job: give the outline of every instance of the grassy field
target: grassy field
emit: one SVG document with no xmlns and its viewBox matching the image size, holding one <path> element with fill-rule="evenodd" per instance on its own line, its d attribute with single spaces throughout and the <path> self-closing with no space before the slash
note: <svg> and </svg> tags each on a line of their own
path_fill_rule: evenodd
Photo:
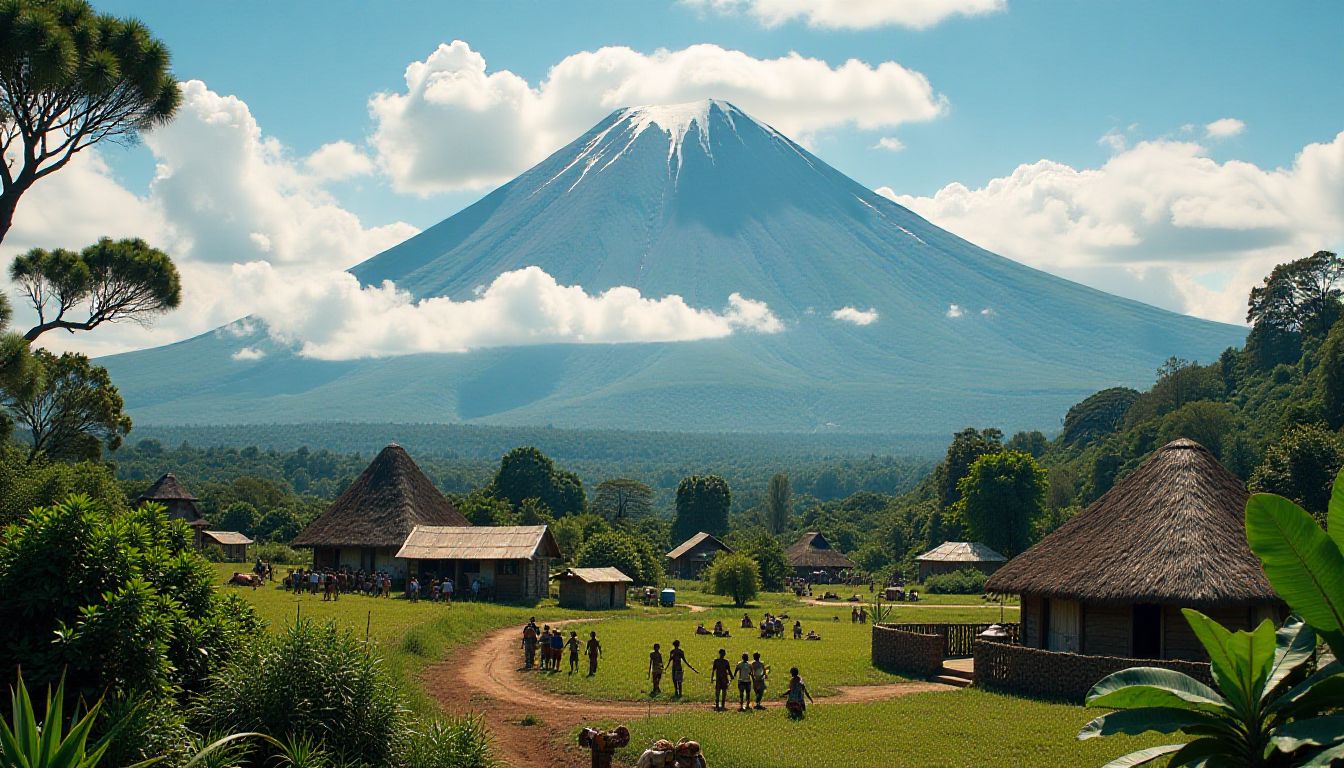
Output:
<svg viewBox="0 0 1344 768">
<path fill-rule="evenodd" d="M 1075 735 L 1093 714 L 1077 706 L 1046 703 L 969 689 L 959 691 L 922 693 L 878 703 L 826 705 L 824 701 L 809 708 L 805 720 L 790 720 L 778 701 L 762 712 L 716 712 L 700 709 L 628 723 L 632 731 L 632 747 L 620 755 L 631 765 L 643 747 L 658 738 L 693 738 L 703 745 L 710 763 L 717 768 L 853 768 L 863 766 L 938 768 L 943 767 L 1030 766 L 1034 768 L 1099 766 L 1131 750 L 1164 743 L 1162 736 L 1120 737 L 1078 742 Z"/>
</svg>

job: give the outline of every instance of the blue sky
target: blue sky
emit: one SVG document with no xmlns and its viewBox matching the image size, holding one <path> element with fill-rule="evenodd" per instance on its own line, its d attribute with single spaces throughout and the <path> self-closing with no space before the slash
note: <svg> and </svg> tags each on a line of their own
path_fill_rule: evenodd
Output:
<svg viewBox="0 0 1344 768">
<path fill-rule="evenodd" d="M 859 131 L 844 126 L 824 131 L 809 144 L 820 156 L 863 183 L 907 194 L 930 194 L 953 180 L 975 187 L 1022 164 L 1048 158 L 1077 167 L 1096 165 L 1108 154 L 1098 139 L 1108 131 L 1136 126 L 1138 136 L 1154 138 L 1231 115 L 1247 123 L 1246 131 L 1212 153 L 1270 167 L 1287 165 L 1306 142 L 1330 140 L 1344 125 L 1343 4 L 1335 2 L 1038 2 L 1011 0 L 1004 11 L 949 19 L 922 31 L 893 26 L 855 30 L 817 29 L 798 19 L 769 28 L 744 13 L 726 14 L 677 2 L 350 2 L 266 2 L 191 3 L 189 7 L 159 2 L 97 2 L 101 10 L 140 17 L 171 46 L 178 76 L 203 79 L 214 91 L 243 98 L 266 131 L 300 154 L 337 139 L 357 141 L 372 131 L 366 100 L 375 92 L 400 89 L 404 68 L 442 43 L 462 39 L 485 57 L 492 70 L 508 69 L 536 84 L 556 62 L 575 52 L 620 44 L 643 52 L 709 42 L 767 59 L 795 51 L 836 65 L 853 57 L 873 64 L 890 59 L 924 74 L 950 104 L 944 117 L 891 130 Z M 361 184 L 362 192 L 338 191 L 338 195 L 375 223 L 402 219 L 423 228 L 477 199 L 480 193 L 449 193 L 426 200 L 390 194 L 385 184 Z M 149 173 L 144 152 L 114 158 L 129 176 Z M 898 136 L 907 149 L 896 154 L 871 148 L 884 135 Z"/>
<path fill-rule="evenodd" d="M 126 326 L 49 342 L 95 354 L 173 342 L 257 311 L 252 276 L 263 262 L 281 285 L 302 280 L 345 287 L 343 270 L 451 215 L 578 135 L 619 105 L 721 97 L 781 129 L 845 173 L 956 234 L 1009 258 L 1108 291 L 1176 311 L 1227 322 L 1242 322 L 1246 293 L 1277 263 L 1344 245 L 1344 2 L 1046 2 L 1026 0 L 680 0 L 669 2 L 360 2 L 333 0 L 168 3 L 92 0 L 101 11 L 141 18 L 170 47 L 186 99 L 176 119 L 132 148 L 100 147 L 26 196 L 1 256 L 32 246 L 80 247 L 100 235 L 143 236 L 171 251 L 182 272 L 188 307 L 145 327 Z"/>
</svg>

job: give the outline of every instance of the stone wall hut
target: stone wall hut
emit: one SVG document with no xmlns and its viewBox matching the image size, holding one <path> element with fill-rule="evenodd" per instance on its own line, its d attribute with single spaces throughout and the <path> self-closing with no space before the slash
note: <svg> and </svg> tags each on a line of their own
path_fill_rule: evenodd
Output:
<svg viewBox="0 0 1344 768">
<path fill-rule="evenodd" d="M 856 564 L 842 553 L 834 548 L 821 532 L 806 532 L 801 538 L 786 550 L 786 558 L 793 569 L 796 577 L 812 580 L 817 572 L 823 572 L 833 580 L 842 570 L 851 570 L 857 568 Z"/>
<path fill-rule="evenodd" d="M 586 610 L 618 609 L 626 607 L 626 593 L 633 580 L 615 567 L 598 568 L 568 568 L 552 578 L 559 582 L 559 605 L 563 608 Z"/>
<path fill-rule="evenodd" d="M 1279 619 L 1283 606 L 1246 541 L 1243 520 L 1248 493 L 1243 482 L 1222 466 L 1206 448 L 1186 438 L 1171 442 L 1070 521 L 998 570 L 987 582 L 989 592 L 1021 594 L 1022 645 L 1091 656 L 1208 661 L 1179 609 L 1195 607 L 1230 629 L 1248 629 L 1265 618 Z"/>
<path fill-rule="evenodd" d="M 424 474 L 402 447 L 394 443 L 386 446 L 346 491 L 320 516 L 301 531 L 290 545 L 313 550 L 315 567 L 346 567 L 355 570 L 388 572 L 396 581 L 407 577 L 406 561 L 396 559 L 396 555 L 415 526 L 467 526 L 471 525 Z"/>
<path fill-rule="evenodd" d="M 667 553 L 669 574 L 674 578 L 687 579 L 698 579 L 704 569 L 719 552 L 731 553 L 733 550 L 716 537 L 706 532 L 699 532 L 671 551 Z"/>
<path fill-rule="evenodd" d="M 255 542 L 252 539 L 239 532 L 206 530 L 201 533 L 202 547 L 214 545 L 218 546 L 222 549 L 226 562 L 240 563 L 247 561 L 247 547 Z"/>
<path fill-rule="evenodd" d="M 416 575 L 453 578 L 458 596 L 467 595 L 472 581 L 479 581 L 483 599 L 517 602 L 533 602 L 548 596 L 550 564 L 561 557 L 558 545 L 547 526 L 438 526 L 416 525 L 394 557 L 407 562 L 407 571 Z"/>
<path fill-rule="evenodd" d="M 991 548 L 979 542 L 945 542 L 915 558 L 919 568 L 918 579 L 922 584 L 929 576 L 953 572 L 965 569 L 974 569 L 990 576 L 1006 562 L 1007 558 Z"/>
<path fill-rule="evenodd" d="M 136 499 L 137 506 L 150 501 L 165 506 L 169 518 L 183 521 L 194 529 L 193 540 L 196 547 L 203 547 L 203 531 L 210 525 L 200 514 L 196 504 L 198 499 L 179 482 L 171 471 L 162 476 Z"/>
</svg>

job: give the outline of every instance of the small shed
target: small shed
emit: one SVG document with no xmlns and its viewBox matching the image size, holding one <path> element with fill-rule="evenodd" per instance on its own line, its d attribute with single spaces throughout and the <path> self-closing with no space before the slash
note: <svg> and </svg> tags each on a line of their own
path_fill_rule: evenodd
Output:
<svg viewBox="0 0 1344 768">
<path fill-rule="evenodd" d="M 245 562 L 247 558 L 247 547 L 255 542 L 241 532 L 204 530 L 201 535 L 203 547 L 213 545 L 219 546 L 223 551 L 227 562 Z"/>
<path fill-rule="evenodd" d="M 675 578 L 688 579 L 698 579 L 702 571 L 719 552 L 731 553 L 733 550 L 716 537 L 706 532 L 699 532 L 668 553 L 667 552 L 669 574 Z"/>
<path fill-rule="evenodd" d="M 563 608 L 586 610 L 617 609 L 626 607 L 626 590 L 634 581 L 614 566 L 598 568 L 568 568 L 552 577 L 559 582 L 559 605 Z"/>
<path fill-rule="evenodd" d="M 204 546 L 202 533 L 209 524 L 201 515 L 196 505 L 198 499 L 179 482 L 174 473 L 169 472 L 162 476 L 136 499 L 137 505 L 152 502 L 164 506 L 170 519 L 182 520 L 194 530 L 193 541 L 198 548 Z"/>
<path fill-rule="evenodd" d="M 812 580 L 817 572 L 823 572 L 833 579 L 842 571 L 856 569 L 856 564 L 841 552 L 833 548 L 822 532 L 811 531 L 806 533 L 794 544 L 786 550 L 786 558 L 793 569 L 796 577 Z"/>
<path fill-rule="evenodd" d="M 946 542 L 924 553 L 916 558 L 919 569 L 919 581 L 923 582 L 930 576 L 966 569 L 975 569 L 987 575 L 991 575 L 1006 562 L 1007 558 L 984 544 L 977 542 Z"/>
</svg>

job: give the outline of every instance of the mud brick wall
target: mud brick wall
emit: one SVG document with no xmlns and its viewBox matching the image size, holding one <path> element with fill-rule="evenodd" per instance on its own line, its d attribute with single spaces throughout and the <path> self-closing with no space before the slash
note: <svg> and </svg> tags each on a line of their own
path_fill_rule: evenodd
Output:
<svg viewBox="0 0 1344 768">
<path fill-rule="evenodd" d="M 975 681 L 978 686 L 1030 696 L 1062 700 L 1082 704 L 1092 686 L 1110 674 L 1129 668 L 1143 666 L 1164 668 L 1182 672 L 1208 685 L 1212 684 L 1209 665 L 1205 663 L 1174 660 L 1145 660 L 1108 656 L 1094 656 L 1055 652 L 995 642 L 977 641 L 975 645 Z"/>
<path fill-rule="evenodd" d="M 925 634 L 902 630 L 886 625 L 877 624 L 872 626 L 872 663 L 877 668 L 906 675 L 921 677 L 931 677 L 940 673 L 943 665 L 943 637 L 938 634 Z"/>
</svg>

